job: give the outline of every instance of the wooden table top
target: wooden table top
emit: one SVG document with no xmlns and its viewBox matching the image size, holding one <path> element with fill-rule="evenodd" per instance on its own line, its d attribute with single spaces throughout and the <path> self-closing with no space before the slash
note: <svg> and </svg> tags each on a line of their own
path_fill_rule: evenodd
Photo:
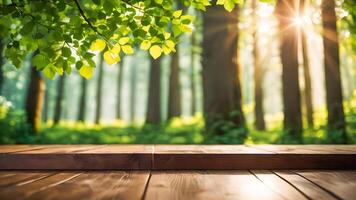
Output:
<svg viewBox="0 0 356 200">
<path fill-rule="evenodd" d="M 271 199 L 275 200 L 284 199 L 298 200 L 317 199 L 331 199 L 336 200 L 343 199 L 356 200 L 356 171 L 330 171 L 274 170 L 206 170 L 202 171 L 192 170 L 147 171 L 149 170 L 132 171 L 50 171 L 0 171 L 0 200 L 31 199 L 35 200 L 44 199 L 71 199 L 75 200 L 88 199 L 155 200 L 192 200 L 252 200 Z"/>
<path fill-rule="evenodd" d="M 72 199 L 77 200 L 81 199 L 166 200 L 170 199 L 185 200 L 193 199 L 212 200 L 229 200 L 294 199 L 298 200 L 302 199 L 356 199 L 356 145 L 351 145 L 2 145 L 0 149 L 0 200 L 29 199 Z"/>
</svg>

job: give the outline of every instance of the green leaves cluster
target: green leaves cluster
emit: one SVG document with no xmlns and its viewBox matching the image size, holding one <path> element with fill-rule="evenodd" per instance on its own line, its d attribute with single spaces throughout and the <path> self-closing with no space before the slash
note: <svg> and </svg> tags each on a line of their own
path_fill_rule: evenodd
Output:
<svg viewBox="0 0 356 200">
<path fill-rule="evenodd" d="M 0 36 L 5 43 L 5 55 L 16 67 L 20 67 L 26 54 L 37 51 L 32 60 L 33 65 L 51 79 L 57 74 L 70 74 L 75 67 L 83 77 L 88 78 L 92 76 L 95 65 L 93 59 L 98 52 L 102 52 L 105 60 L 110 66 L 120 61 L 123 54 L 133 54 L 136 48 L 146 49 L 155 60 L 163 54 L 168 54 L 175 51 L 175 46 L 178 41 L 178 36 L 185 32 L 192 32 L 192 16 L 182 14 L 182 10 L 175 9 L 178 2 L 171 0 L 54 0 L 47 1 L 42 0 L 25 0 L 21 1 L 3 1 L 0 11 Z M 203 10 L 210 5 L 209 0 L 180 0 L 186 6 L 193 6 L 197 9 Z M 219 0 L 218 4 L 224 1 L 224 6 L 227 10 L 231 10 L 232 4 L 239 0 Z"/>
</svg>

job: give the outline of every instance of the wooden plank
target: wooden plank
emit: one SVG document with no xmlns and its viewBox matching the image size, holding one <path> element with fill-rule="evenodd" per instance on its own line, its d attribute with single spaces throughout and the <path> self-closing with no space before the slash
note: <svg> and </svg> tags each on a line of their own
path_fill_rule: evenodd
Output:
<svg viewBox="0 0 356 200">
<path fill-rule="evenodd" d="M 318 172 L 312 171 L 297 171 L 298 174 L 318 185 L 328 191 L 343 199 L 349 199 L 351 200 L 356 199 L 356 172 L 354 171 L 316 171 Z"/>
<path fill-rule="evenodd" d="M 207 200 L 217 200 L 221 199 L 228 200 L 239 200 L 237 199 L 245 200 L 247 199 L 251 200 L 272 199 L 277 200 L 282 198 L 272 191 L 247 171 L 211 171 L 207 172 L 197 171 L 167 171 L 163 172 L 153 172 L 146 192 L 145 199 L 148 200 L 165 200 L 169 199 L 176 200 L 198 199 Z"/>
<path fill-rule="evenodd" d="M 356 145 L 247 145 L 250 147 L 278 154 L 356 154 Z"/>
<path fill-rule="evenodd" d="M 288 182 L 282 179 L 272 172 L 267 170 L 255 170 L 251 172 L 262 182 L 273 191 L 283 197 L 284 199 L 288 199 L 292 200 L 296 199 L 301 200 L 307 200 L 308 198 L 300 191 Z"/>
<path fill-rule="evenodd" d="M 29 182 L 37 180 L 45 177 L 49 175 L 49 173 L 37 172 L 15 172 L 14 175 L 10 176 L 4 176 L 1 178 L 0 179 L 0 188 L 13 186 L 16 185 L 20 185 Z"/>
<path fill-rule="evenodd" d="M 43 145 L 42 148 L 38 149 L 34 149 L 18 152 L 14 152 L 16 155 L 16 153 L 27 154 L 54 154 L 73 153 L 77 153 L 85 151 L 93 151 L 98 150 L 102 148 L 106 147 L 106 145 Z"/>
<path fill-rule="evenodd" d="M 44 146 L 40 145 L 0 145 L 0 154 L 6 153 L 19 152 L 28 150 L 39 149 L 44 148 Z"/>
<path fill-rule="evenodd" d="M 206 170 L 216 169 L 223 170 L 275 169 L 356 169 L 356 152 L 352 153 L 348 152 L 344 154 L 339 153 L 335 154 L 322 152 L 318 150 L 310 150 L 314 148 L 312 147 L 307 148 L 303 151 L 302 146 L 297 146 L 300 148 L 293 148 L 293 146 L 285 147 L 279 146 L 275 148 L 278 150 L 273 150 L 273 146 L 269 146 L 269 148 L 257 148 L 253 146 L 229 145 L 184 145 L 180 146 L 174 145 L 156 145 L 154 155 L 153 169 L 162 170 L 170 169 L 175 170 L 185 169 Z"/>
<path fill-rule="evenodd" d="M 75 172 L 65 172 L 61 173 L 52 173 L 48 176 L 42 179 L 40 179 L 36 181 L 31 182 L 27 182 L 26 184 L 17 185 L 10 187 L 4 188 L 0 188 L 0 196 L 2 200 L 6 200 L 23 199 L 27 198 L 33 194 L 40 191 L 48 189 L 78 176 L 81 173 Z"/>
<path fill-rule="evenodd" d="M 107 170 L 114 169 L 151 169 L 152 163 L 153 145 L 119 145 L 101 146 L 87 145 L 79 146 L 81 145 L 73 146 L 74 145 L 67 146 L 57 145 L 52 148 L 47 147 L 43 149 L 27 151 L 25 152 L 18 152 L 7 154 L 0 154 L 0 169 L 15 169 L 22 170 L 26 169 L 53 170 L 90 170 L 103 169 Z"/>
<path fill-rule="evenodd" d="M 315 184 L 304 178 L 292 172 L 286 171 L 276 171 L 275 173 L 286 181 L 287 181 L 295 187 L 299 189 L 301 191 L 307 196 L 311 199 L 317 199 L 330 200 L 334 200 L 338 198 L 336 198 Z"/>
<path fill-rule="evenodd" d="M 0 153 L 0 169 L 6 170 L 10 169 L 51 170 L 117 170 L 140 169 L 148 170 L 152 169 L 161 170 L 181 170 L 185 169 L 190 170 L 279 170 L 289 169 L 291 170 L 326 169 L 356 169 L 356 156 L 355 145 L 308 145 L 304 146 L 298 145 L 252 145 L 248 146 L 244 145 L 54 145 L 36 146 L 36 149 L 28 147 L 27 151 L 22 145 L 15 151 L 9 151 L 17 148 L 11 146 L 4 147 L 7 153 Z M 18 150 L 22 148 L 22 152 Z"/>
<path fill-rule="evenodd" d="M 86 172 L 75 178 L 57 185 L 34 193 L 27 198 L 36 200 L 41 199 L 71 199 L 75 200 L 82 199 L 121 199 L 140 200 L 144 193 L 145 187 L 149 177 L 149 171 L 129 171 L 131 172 L 115 171 L 110 172 L 104 171 L 106 172 Z"/>
</svg>

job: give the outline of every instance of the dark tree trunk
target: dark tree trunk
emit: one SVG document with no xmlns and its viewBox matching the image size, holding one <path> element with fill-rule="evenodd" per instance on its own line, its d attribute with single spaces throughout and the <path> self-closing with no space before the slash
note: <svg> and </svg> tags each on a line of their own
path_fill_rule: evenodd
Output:
<svg viewBox="0 0 356 200">
<path fill-rule="evenodd" d="M 282 64 L 282 77 L 283 95 L 284 117 L 284 129 L 288 134 L 300 140 L 302 132 L 301 105 L 300 89 L 299 85 L 298 60 L 298 31 L 297 27 L 294 23 L 294 13 L 297 13 L 299 5 L 297 0 L 278 0 L 277 5 L 276 12 L 279 22 L 280 48 L 280 53 Z"/>
<path fill-rule="evenodd" d="M 100 55 L 98 67 L 99 72 L 98 77 L 97 83 L 96 100 L 96 105 L 95 120 L 95 124 L 99 124 L 100 123 L 102 106 L 102 94 L 103 76 L 104 71 L 103 66 L 103 56 L 101 53 Z"/>
<path fill-rule="evenodd" d="M 339 45 L 337 31 L 335 9 L 335 4 L 334 0 L 323 0 L 322 5 L 323 36 L 324 53 L 324 57 L 326 92 L 326 99 L 328 115 L 328 127 L 330 132 L 330 136 L 333 142 L 340 143 L 346 143 L 347 141 L 344 112 L 342 101 L 343 101 L 340 71 Z"/>
<path fill-rule="evenodd" d="M 203 34 L 203 81 L 204 103 L 205 124 L 208 134 L 224 134 L 223 126 L 216 126 L 217 120 L 224 120 L 228 122 L 232 122 L 236 127 L 245 127 L 244 118 L 241 105 L 242 101 L 241 94 L 241 88 L 239 76 L 240 72 L 238 60 L 238 25 L 238 9 L 236 8 L 231 12 L 226 12 L 222 6 L 210 6 L 204 15 Z"/>
<path fill-rule="evenodd" d="M 135 115 L 136 111 L 136 94 L 137 76 L 137 67 L 135 62 L 131 67 L 130 87 L 130 122 L 133 123 L 135 122 L 135 118 L 137 117 Z"/>
<path fill-rule="evenodd" d="M 45 94 L 44 101 L 43 116 L 43 121 L 45 124 L 48 120 L 49 104 L 49 99 L 50 93 L 49 95 L 50 91 L 49 92 L 50 88 L 49 83 L 47 80 L 45 83 Z"/>
<path fill-rule="evenodd" d="M 180 81 L 179 76 L 180 78 L 179 71 L 180 73 L 179 66 L 179 49 L 177 46 L 176 52 L 172 54 L 171 59 L 170 73 L 169 86 L 168 108 L 168 120 L 174 117 L 179 117 L 181 114 L 181 90 Z"/>
<path fill-rule="evenodd" d="M 53 125 L 57 125 L 59 122 L 62 116 L 62 103 L 64 98 L 65 82 L 65 78 L 66 78 L 64 74 L 63 75 L 59 77 L 57 88 L 57 94 L 55 108 L 54 112 Z"/>
<path fill-rule="evenodd" d="M 118 69 L 117 86 L 117 94 L 116 111 L 116 117 L 117 119 L 121 119 L 122 118 L 121 113 L 121 102 L 122 90 L 123 76 L 124 70 L 123 72 L 124 66 L 124 59 L 122 59 L 122 60 L 118 65 L 119 68 Z"/>
<path fill-rule="evenodd" d="M 263 77 L 263 70 L 262 68 L 260 54 L 258 44 L 259 46 L 259 40 L 257 28 L 257 0 L 252 0 L 252 8 L 254 13 L 253 16 L 253 25 L 254 29 L 253 34 L 253 47 L 254 69 L 254 88 L 255 108 L 254 112 L 255 116 L 255 128 L 258 130 L 265 130 L 264 110 L 263 103 L 263 89 L 262 85 Z"/>
<path fill-rule="evenodd" d="M 302 45 L 303 65 L 304 78 L 305 86 L 304 92 L 305 102 L 306 113 L 307 119 L 308 127 L 311 128 L 314 126 L 313 117 L 313 112 L 312 91 L 311 80 L 310 71 L 309 56 L 308 52 L 307 37 L 305 30 L 301 27 L 301 39 Z M 305 11 L 305 0 L 300 0 L 300 15 L 304 17 Z"/>
<path fill-rule="evenodd" d="M 3 91 L 4 77 L 3 66 L 4 62 L 4 58 L 3 51 L 4 53 L 3 42 L 1 38 L 0 39 L 0 97 L 3 93 Z"/>
<path fill-rule="evenodd" d="M 42 106 L 44 94 L 45 86 L 44 81 L 39 71 L 37 71 L 35 67 L 31 65 L 30 74 L 30 80 L 27 93 L 25 106 L 27 118 L 27 124 L 28 122 L 36 134 L 37 133 L 38 133 L 40 129 L 41 119 Z M 36 51 L 33 56 L 35 56 L 38 52 L 39 51 Z"/>
<path fill-rule="evenodd" d="M 148 124 L 159 125 L 161 121 L 161 96 L 160 92 L 161 92 L 160 86 L 161 78 L 161 72 L 160 59 L 153 60 L 155 59 L 151 58 L 150 74 L 149 79 L 149 87 L 148 102 L 146 120 L 146 124 Z"/>
<path fill-rule="evenodd" d="M 192 47 L 191 52 L 191 58 L 190 65 L 191 63 L 190 76 L 190 83 L 191 101 L 191 105 L 190 109 L 191 111 L 191 115 L 194 116 L 196 112 L 196 90 L 195 73 L 195 61 L 196 53 L 195 49 L 197 44 L 196 43 L 196 39 L 195 32 L 193 32 L 191 36 L 191 43 Z"/>
<path fill-rule="evenodd" d="M 87 90 L 87 81 L 86 79 L 82 77 L 81 80 L 81 91 L 79 103 L 78 108 L 78 113 L 77 120 L 80 122 L 85 122 L 86 112 L 86 108 Z"/>
</svg>

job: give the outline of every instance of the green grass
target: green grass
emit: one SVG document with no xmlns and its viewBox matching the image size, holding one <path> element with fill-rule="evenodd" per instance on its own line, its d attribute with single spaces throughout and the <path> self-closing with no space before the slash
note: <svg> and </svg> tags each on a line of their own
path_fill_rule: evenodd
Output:
<svg viewBox="0 0 356 200">
<path fill-rule="evenodd" d="M 202 116 L 198 115 L 192 118 L 186 119 L 177 118 L 166 124 L 159 126 L 129 126 L 119 121 L 112 124 L 98 125 L 66 122 L 62 122 L 57 126 L 53 127 L 50 123 L 42 126 L 42 132 L 36 135 L 32 134 L 25 122 L 23 112 L 7 110 L 6 114 L 0 112 L 1 117 L 0 120 L 0 143 L 5 144 L 27 143 L 34 144 L 214 144 L 218 143 L 223 144 L 293 144 L 297 143 L 310 144 L 326 144 L 331 143 L 328 137 L 325 125 L 326 115 L 325 110 L 317 110 L 314 116 L 315 120 L 315 128 L 305 129 L 303 134 L 302 141 L 291 138 L 282 131 L 281 117 L 268 118 L 268 131 L 256 131 L 251 124 L 248 124 L 248 134 L 245 139 L 241 139 L 244 130 L 233 128 L 228 128 L 225 134 L 220 136 L 208 137 L 204 134 L 204 121 Z M 356 97 L 351 101 L 345 103 L 345 110 L 347 123 L 348 143 L 356 144 Z"/>
</svg>

